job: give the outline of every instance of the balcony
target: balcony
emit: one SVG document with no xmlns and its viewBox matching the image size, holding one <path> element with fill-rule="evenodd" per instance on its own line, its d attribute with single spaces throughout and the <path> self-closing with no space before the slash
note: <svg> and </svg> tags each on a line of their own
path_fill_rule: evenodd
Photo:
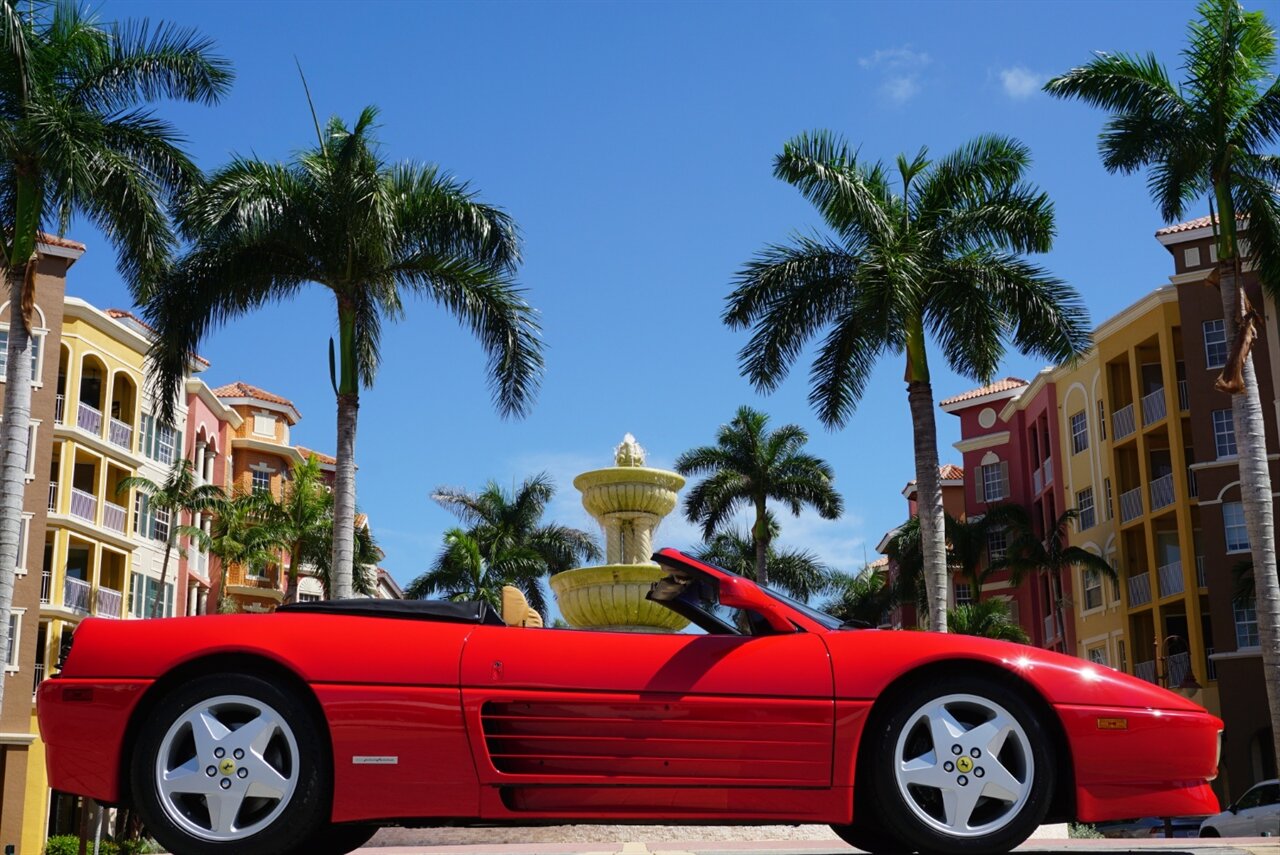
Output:
<svg viewBox="0 0 1280 855">
<path fill-rule="evenodd" d="M 65 403 L 66 405 L 65 395 L 59 393 L 55 398 L 55 410 L 54 419 L 55 423 L 59 425 L 64 424 L 65 420 Z"/>
<path fill-rule="evenodd" d="M 115 418 L 111 418 L 109 423 L 108 438 L 110 442 L 129 451 L 132 446 L 132 426 Z"/>
<path fill-rule="evenodd" d="M 97 499 L 94 495 L 76 488 L 72 488 L 70 514 L 92 523 L 96 523 Z"/>
<path fill-rule="evenodd" d="M 43 604 L 49 604 L 51 601 L 52 573 L 49 569 L 42 570 L 41 578 L 40 601 Z"/>
<path fill-rule="evenodd" d="M 41 682 L 44 680 L 45 672 L 45 663 L 41 662 L 37 662 L 34 664 L 33 675 L 33 695 Z"/>
<path fill-rule="evenodd" d="M 1206 661 L 1206 676 L 1208 680 L 1217 680 L 1216 663 L 1213 657 L 1215 650 L 1212 646 L 1205 649 Z"/>
<path fill-rule="evenodd" d="M 1153 512 L 1174 504 L 1174 487 L 1171 473 L 1154 480 L 1150 483 L 1151 497 L 1151 507 Z"/>
<path fill-rule="evenodd" d="M 274 591 L 279 591 L 279 571 L 275 568 L 269 568 L 254 572 L 248 571 L 242 566 L 238 565 L 226 570 L 226 582 L 228 586 L 259 589 L 265 592 Z"/>
<path fill-rule="evenodd" d="M 97 589 L 96 607 L 94 613 L 97 617 L 110 618 L 119 618 L 122 612 L 124 599 L 122 592 L 102 586 Z"/>
<path fill-rule="evenodd" d="M 1188 492 L 1189 498 L 1198 498 L 1198 487 L 1196 479 L 1196 473 L 1194 469 L 1188 468 L 1187 472 L 1188 480 Z"/>
<path fill-rule="evenodd" d="M 1130 575 L 1127 581 L 1129 603 L 1130 607 L 1142 606 L 1151 602 L 1150 574 L 1146 572 Z"/>
<path fill-rule="evenodd" d="M 1177 380 L 1179 404 L 1180 411 L 1185 412 L 1190 411 L 1189 402 L 1189 389 L 1187 380 Z"/>
<path fill-rule="evenodd" d="M 1120 494 L 1120 501 L 1121 517 L 1122 523 L 1127 523 L 1143 515 L 1142 491 L 1140 487 Z"/>
<path fill-rule="evenodd" d="M 1120 441 L 1135 433 L 1136 429 L 1133 404 L 1130 404 L 1115 411 L 1112 416 L 1113 422 L 1113 441 Z"/>
<path fill-rule="evenodd" d="M 1143 426 L 1148 427 L 1158 422 L 1166 417 L 1167 411 L 1163 386 L 1141 398 L 1143 417 Z"/>
<path fill-rule="evenodd" d="M 58 483 L 52 481 L 49 483 L 48 496 L 48 511 L 52 512 L 56 510 L 57 496 Z"/>
<path fill-rule="evenodd" d="M 1195 556 L 1197 586 L 1200 588 L 1207 588 L 1207 581 L 1205 565 L 1205 556 L 1201 555 Z"/>
<path fill-rule="evenodd" d="M 1134 676 L 1153 684 L 1157 683 L 1156 672 L 1156 664 L 1154 660 L 1149 660 L 1142 662 L 1136 662 L 1134 666 Z"/>
<path fill-rule="evenodd" d="M 1046 642 L 1056 638 L 1058 634 L 1057 631 L 1055 615 L 1051 613 L 1043 619 L 1043 637 Z"/>
<path fill-rule="evenodd" d="M 91 594 L 91 587 L 88 582 L 69 576 L 64 581 L 64 589 L 63 606 L 72 611 L 82 614 L 89 614 Z"/>
<path fill-rule="evenodd" d="M 103 413 L 99 410 L 85 403 L 78 403 L 77 424 L 79 428 L 100 437 L 102 431 Z"/>
<path fill-rule="evenodd" d="M 1165 684 L 1169 687 L 1177 687 L 1185 680 L 1190 671 L 1190 656 L 1188 652 L 1183 652 L 1166 657 L 1165 666 Z"/>
<path fill-rule="evenodd" d="M 1033 495 L 1038 495 L 1042 490 L 1044 486 L 1043 475 L 1042 469 L 1037 468 L 1033 471 L 1032 476 Z"/>
<path fill-rule="evenodd" d="M 1054 472 L 1053 459 L 1049 458 L 1045 460 L 1043 468 L 1044 474 L 1044 483 L 1046 487 L 1052 485 L 1054 482 Z"/>
<path fill-rule="evenodd" d="M 103 516 L 102 525 L 107 528 L 122 534 L 126 533 L 127 512 L 126 508 L 104 500 L 103 505 Z"/>
<path fill-rule="evenodd" d="M 1184 590 L 1184 585 L 1181 562 L 1177 561 L 1158 567 L 1157 572 L 1159 589 L 1161 598 L 1181 594 Z"/>
</svg>

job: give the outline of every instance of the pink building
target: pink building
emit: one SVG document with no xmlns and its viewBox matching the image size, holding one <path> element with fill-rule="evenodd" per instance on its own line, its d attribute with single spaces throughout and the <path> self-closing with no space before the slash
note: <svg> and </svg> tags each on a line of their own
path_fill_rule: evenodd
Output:
<svg viewBox="0 0 1280 855">
<path fill-rule="evenodd" d="M 954 446 L 962 453 L 965 478 L 964 500 L 967 518 L 979 516 L 995 504 L 1016 504 L 1028 512 L 1035 537 L 1043 538 L 1067 506 L 1062 486 L 1056 389 L 1044 371 L 1030 382 L 1010 377 L 941 401 L 941 409 L 960 418 L 962 439 Z M 1071 580 L 1068 574 L 1062 581 L 1064 590 L 1055 596 L 1047 572 L 1037 572 L 1013 588 L 1007 574 L 996 574 L 974 597 L 1003 596 L 1010 599 L 1015 616 L 1037 645 L 1050 649 L 1075 652 L 1073 624 L 1067 620 L 1063 639 L 1054 618 L 1053 604 L 1058 597 L 1071 598 Z M 1008 544 L 1008 533 L 995 533 L 987 543 L 991 560 L 1002 556 Z"/>
</svg>

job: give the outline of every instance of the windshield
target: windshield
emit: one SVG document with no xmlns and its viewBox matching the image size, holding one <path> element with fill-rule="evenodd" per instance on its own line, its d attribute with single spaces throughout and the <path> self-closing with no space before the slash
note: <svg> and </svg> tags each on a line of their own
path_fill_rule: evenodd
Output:
<svg viewBox="0 0 1280 855">
<path fill-rule="evenodd" d="M 848 628 L 842 621 L 822 611 L 795 600 L 766 586 L 758 586 L 768 595 L 784 603 L 829 630 Z"/>
</svg>

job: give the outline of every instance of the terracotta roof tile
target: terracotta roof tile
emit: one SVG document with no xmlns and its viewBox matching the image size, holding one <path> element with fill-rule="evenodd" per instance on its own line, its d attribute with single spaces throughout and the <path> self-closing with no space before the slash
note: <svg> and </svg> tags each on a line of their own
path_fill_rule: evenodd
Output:
<svg viewBox="0 0 1280 855">
<path fill-rule="evenodd" d="M 143 329 L 150 335 L 154 335 L 155 331 L 153 327 L 143 320 L 132 313 L 126 310 L 115 308 L 109 308 L 104 311 L 111 318 L 117 320 L 126 320 L 131 321 Z M 207 367 L 210 365 L 209 361 L 198 354 L 193 354 L 194 358 Z"/>
<path fill-rule="evenodd" d="M 336 458 L 330 455 L 319 452 L 299 445 L 294 447 L 305 459 L 314 456 L 322 463 L 336 465 Z"/>
<path fill-rule="evenodd" d="M 237 381 L 212 390 L 214 395 L 221 398 L 249 398 L 290 407 L 294 407 L 294 403 L 283 397 L 269 392 L 241 381 Z"/>
<path fill-rule="evenodd" d="M 987 395 L 1007 391 L 1028 385 L 1028 381 L 1013 377 L 1007 377 L 989 385 L 968 391 L 945 399 L 940 402 L 943 407 L 952 404 L 981 397 Z"/>
<path fill-rule="evenodd" d="M 38 242 L 47 244 L 53 246 L 57 246 L 77 250 L 82 252 L 86 250 L 86 245 L 80 242 L 71 239 L 42 232 L 37 235 Z"/>
<path fill-rule="evenodd" d="M 942 464 L 939 469 L 940 478 L 943 480 L 963 480 L 964 474 L 964 470 L 960 466 L 953 464 Z"/>
<path fill-rule="evenodd" d="M 1155 232 L 1156 236 L 1160 236 L 1190 231 L 1211 226 L 1216 221 L 1216 217 L 1205 216 L 1159 229 Z M 1237 220 L 1241 227 L 1246 223 L 1246 218 L 1238 215 Z"/>
</svg>

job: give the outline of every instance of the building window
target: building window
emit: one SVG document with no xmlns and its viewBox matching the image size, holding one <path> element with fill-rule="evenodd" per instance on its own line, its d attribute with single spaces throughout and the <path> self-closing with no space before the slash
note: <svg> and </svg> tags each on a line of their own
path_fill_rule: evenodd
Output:
<svg viewBox="0 0 1280 855">
<path fill-rule="evenodd" d="M 1093 491 L 1091 486 L 1076 493 L 1077 526 L 1078 531 L 1084 531 L 1094 526 L 1096 522 Z"/>
<path fill-rule="evenodd" d="M 5 669 L 10 670 L 16 670 L 18 666 L 19 643 L 21 623 L 21 615 L 17 613 L 10 613 L 5 642 Z"/>
<path fill-rule="evenodd" d="M 265 470 L 254 470 L 252 473 L 252 490 L 256 493 L 270 493 L 270 472 Z"/>
<path fill-rule="evenodd" d="M 1247 600 L 1236 600 L 1233 604 L 1237 649 L 1260 646 L 1256 612 L 1256 601 L 1251 598 Z"/>
<path fill-rule="evenodd" d="M 258 413 L 254 414 L 253 429 L 254 434 L 262 436 L 275 437 L 276 433 L 276 418 L 270 414 Z"/>
<path fill-rule="evenodd" d="M 169 510 L 156 508 L 153 512 L 152 538 L 157 541 L 164 542 L 168 540 L 170 531 L 171 513 Z"/>
<path fill-rule="evenodd" d="M 31 514 L 23 514 L 19 530 L 19 536 L 17 552 L 17 560 L 16 571 L 19 575 L 24 574 L 27 570 L 27 548 L 31 518 Z"/>
<path fill-rule="evenodd" d="M 134 573 L 132 579 L 129 614 L 134 618 L 140 619 L 151 617 L 154 600 L 161 586 L 157 580 L 140 573 Z M 158 616 L 165 617 L 174 617 L 174 584 L 166 581 Z"/>
<path fill-rule="evenodd" d="M 1105 505 L 1104 509 L 1106 521 L 1114 519 L 1114 503 L 1111 480 L 1109 477 L 1104 479 L 1105 499 Z"/>
<path fill-rule="evenodd" d="M 1004 461 L 980 466 L 981 478 L 982 501 L 988 503 L 996 502 L 1002 500 L 1008 496 L 1007 465 Z"/>
<path fill-rule="evenodd" d="M 318 602 L 323 598 L 318 594 L 302 593 L 298 593 L 298 600 L 301 602 Z"/>
<path fill-rule="evenodd" d="M 1102 576 L 1098 571 L 1091 569 L 1085 569 L 1083 576 L 1084 600 L 1085 611 L 1101 608 L 1103 604 L 1103 591 Z"/>
<path fill-rule="evenodd" d="M 1105 644 L 1087 649 L 1087 657 L 1090 662 L 1097 665 L 1108 666 Z"/>
<path fill-rule="evenodd" d="M 1074 414 L 1070 418 L 1070 426 L 1071 432 L 1073 453 L 1080 453 L 1088 448 L 1088 430 L 1086 414 L 1083 410 Z"/>
<path fill-rule="evenodd" d="M 990 562 L 998 561 L 1004 558 L 1007 552 L 1007 531 L 1003 526 L 992 530 L 988 532 L 987 537 L 988 558 Z"/>
<path fill-rule="evenodd" d="M 148 457 L 164 465 L 169 465 L 174 461 L 177 444 L 177 431 L 172 427 L 159 422 L 151 415 L 144 415 L 142 421 L 142 451 Z"/>
<path fill-rule="evenodd" d="M 972 590 L 970 584 L 966 583 L 956 583 L 954 587 L 954 594 L 956 606 L 964 605 L 973 602 Z"/>
<path fill-rule="evenodd" d="M 1217 457 L 1221 458 L 1238 455 L 1234 428 L 1233 412 L 1229 409 L 1212 411 L 1212 421 Z"/>
<path fill-rule="evenodd" d="M 1226 549 L 1228 553 L 1245 552 L 1250 551 L 1250 545 L 1242 502 L 1225 502 L 1221 505 L 1223 518 Z"/>
<path fill-rule="evenodd" d="M 1198 247 L 1191 247 L 1184 250 L 1184 257 L 1185 265 L 1188 269 L 1200 266 L 1200 251 Z"/>
<path fill-rule="evenodd" d="M 34 332 L 29 338 L 30 343 L 31 379 L 33 384 L 38 384 L 40 380 L 40 355 L 42 348 L 43 333 Z M 7 326 L 0 330 L 0 381 L 4 381 L 7 368 L 7 358 L 8 330 Z"/>
<path fill-rule="evenodd" d="M 1228 345 L 1225 330 L 1225 322 L 1221 319 L 1202 322 L 1203 331 L 1206 367 L 1208 369 L 1219 369 L 1226 365 L 1228 353 Z"/>
<path fill-rule="evenodd" d="M 1105 405 L 1103 400 L 1099 399 L 1097 402 L 1099 430 L 1101 440 L 1106 440 L 1106 426 Z"/>
<path fill-rule="evenodd" d="M 137 536 L 142 537 L 150 537 L 151 521 L 149 513 L 149 498 L 139 490 L 135 495 L 134 522 L 134 529 Z"/>
</svg>

